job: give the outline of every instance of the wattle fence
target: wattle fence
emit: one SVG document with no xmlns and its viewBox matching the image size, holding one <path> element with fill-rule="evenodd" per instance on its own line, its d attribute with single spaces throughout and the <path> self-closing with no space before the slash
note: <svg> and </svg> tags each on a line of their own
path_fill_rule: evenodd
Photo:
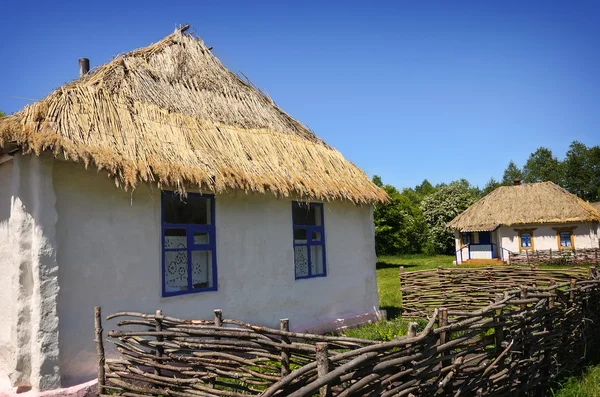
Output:
<svg viewBox="0 0 600 397">
<path fill-rule="evenodd" d="M 590 272 L 584 268 L 541 269 L 536 267 L 514 266 L 491 266 L 487 267 L 469 268 L 458 267 L 406 272 L 400 266 L 400 287 L 402 294 L 402 310 L 404 315 L 421 316 L 430 313 L 436 308 L 444 307 L 453 310 L 474 310 L 483 308 L 493 302 L 496 298 L 496 294 L 523 286 L 535 287 L 548 286 L 554 283 L 568 282 L 572 279 L 583 280 L 590 276 Z"/>
<path fill-rule="evenodd" d="M 272 329 L 223 318 L 219 310 L 210 321 L 177 319 L 162 314 L 116 313 L 108 318 L 121 317 L 118 330 L 108 331 L 108 342 L 115 344 L 122 357 L 104 360 L 103 336 L 99 307 L 96 313 L 96 328 L 100 393 L 136 397 L 146 396 L 209 397 L 221 396 L 240 397 L 249 395 L 298 397 L 303 396 L 427 396 L 526 396 L 542 392 L 551 380 L 570 370 L 576 369 L 600 340 L 600 279 L 593 268 L 588 279 L 571 279 L 546 286 L 523 286 L 496 294 L 492 303 L 472 311 L 443 307 L 431 310 L 426 328 L 417 333 L 417 323 L 411 323 L 408 335 L 389 342 L 380 342 L 350 338 L 287 332 L 289 322 L 282 320 L 280 329 Z"/>
<path fill-rule="evenodd" d="M 519 252 L 511 252 L 509 255 L 509 263 L 512 265 L 535 265 L 544 264 L 565 265 L 588 264 L 593 264 L 597 266 L 600 264 L 600 248 L 590 248 L 578 249 L 574 248 L 572 249 L 554 250 L 550 249 L 546 250 L 526 250 Z"/>
</svg>

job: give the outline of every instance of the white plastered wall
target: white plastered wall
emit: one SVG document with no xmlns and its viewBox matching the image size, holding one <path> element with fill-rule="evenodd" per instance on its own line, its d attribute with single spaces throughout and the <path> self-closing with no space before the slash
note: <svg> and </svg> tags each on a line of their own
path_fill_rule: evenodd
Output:
<svg viewBox="0 0 600 397">
<path fill-rule="evenodd" d="M 13 162 L 9 161 L 0 165 L 0 286 L 0 307 L 2 307 L 3 317 L 0 323 L 0 376 L 8 373 L 9 368 L 13 351 L 11 343 L 11 326 L 12 310 L 4 310 L 5 306 L 4 303 L 12 301 L 13 290 L 12 285 L 14 269 L 12 255 L 12 249 L 9 243 L 9 223 L 12 193 L 11 191 Z"/>
<path fill-rule="evenodd" d="M 573 223 L 571 224 L 557 224 L 535 225 L 522 225 L 511 227 L 502 226 L 498 230 L 501 241 L 501 246 L 513 252 L 519 252 L 519 243 L 518 234 L 515 229 L 533 229 L 533 244 L 535 250 L 558 250 L 557 232 L 552 228 L 574 227 L 574 239 L 575 249 L 592 248 L 599 248 L 599 243 L 596 223 Z"/>
<path fill-rule="evenodd" d="M 140 184 L 132 194 L 119 190 L 102 172 L 86 171 L 80 166 L 58 161 L 54 168 L 54 179 L 59 217 L 57 228 L 59 275 L 61 287 L 59 298 L 60 328 L 60 364 L 64 385 L 93 378 L 96 371 L 93 338 L 93 306 L 101 306 L 104 315 L 125 310 L 152 313 L 161 308 L 166 315 L 210 319 L 215 308 L 223 309 L 224 316 L 278 328 L 279 318 L 290 318 L 291 329 L 302 331 L 360 315 L 373 315 L 378 307 L 372 210 L 370 206 L 359 207 L 346 202 L 324 203 L 327 277 L 295 281 L 293 260 L 291 200 L 260 194 L 230 193 L 215 197 L 218 291 L 161 298 L 160 191 Z M 105 323 L 105 329 L 116 329 L 116 320 Z"/>
<path fill-rule="evenodd" d="M 1 279 L 4 290 L 0 297 L 6 308 L 3 312 L 3 325 L 0 329 L 1 342 L 6 347 L 2 349 L 3 362 L 0 372 L 2 384 L 9 378 L 12 385 L 30 387 L 36 390 L 49 390 L 60 386 L 60 370 L 58 364 L 58 319 L 56 301 L 58 290 L 55 231 L 57 216 L 54 206 L 55 199 L 52 181 L 53 158 L 15 155 L 9 166 L 5 164 L 1 166 L 0 182 L 2 187 L 0 195 L 0 256 L 5 258 L 0 263 L 2 270 Z M 6 223 L 7 206 L 10 214 Z"/>
</svg>

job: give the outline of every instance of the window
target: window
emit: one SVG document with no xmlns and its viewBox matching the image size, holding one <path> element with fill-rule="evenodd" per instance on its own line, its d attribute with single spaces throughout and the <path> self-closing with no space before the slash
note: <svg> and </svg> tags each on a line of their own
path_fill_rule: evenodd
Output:
<svg viewBox="0 0 600 397">
<path fill-rule="evenodd" d="M 465 246 L 471 244 L 471 233 L 467 232 L 465 233 L 461 233 L 461 242 L 463 246 Z"/>
<path fill-rule="evenodd" d="M 529 231 L 520 231 L 519 234 L 519 246 L 520 250 L 533 250 L 534 245 L 533 244 L 533 232 L 528 230 Z"/>
<path fill-rule="evenodd" d="M 295 274 L 296 279 L 305 278 L 326 276 L 326 266 L 324 224 L 323 209 L 323 204 L 317 203 L 308 203 L 292 202 L 293 231 Z"/>
<path fill-rule="evenodd" d="M 171 192 L 162 192 L 162 270 L 163 276 L 162 289 L 163 297 L 204 291 L 217 290 L 217 284 L 215 232 L 214 196 L 189 193 L 185 199 Z"/>
<path fill-rule="evenodd" d="M 572 235 L 572 231 L 564 231 L 559 233 L 560 247 L 563 248 L 571 248 L 573 245 L 571 239 Z"/>
<path fill-rule="evenodd" d="M 575 227 L 568 227 L 564 228 L 552 228 L 557 232 L 558 248 L 561 249 L 574 249 L 574 231 Z"/>
</svg>

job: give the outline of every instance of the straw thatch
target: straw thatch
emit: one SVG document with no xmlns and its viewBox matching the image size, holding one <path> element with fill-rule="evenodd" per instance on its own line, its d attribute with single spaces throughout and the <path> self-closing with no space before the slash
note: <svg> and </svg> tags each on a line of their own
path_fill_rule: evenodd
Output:
<svg viewBox="0 0 600 397">
<path fill-rule="evenodd" d="M 590 204 L 551 182 L 543 182 L 513 186 L 503 186 L 499 187 L 478 201 L 451 221 L 448 226 L 453 229 L 466 232 L 471 231 L 486 231 L 493 230 L 502 225 L 509 226 L 515 225 L 532 224 L 579 222 L 587 222 L 600 221 L 600 212 L 594 208 Z"/>
<path fill-rule="evenodd" d="M 594 202 L 589 204 L 597 210 L 600 211 L 600 202 Z"/>
<path fill-rule="evenodd" d="M 194 187 L 219 193 L 228 189 L 262 192 L 270 191 L 277 195 L 322 200 L 347 199 L 359 204 L 385 201 L 388 197 L 362 171 L 275 105 L 272 100 L 225 68 L 202 41 L 186 33 L 184 26 L 155 44 L 125 54 L 98 68 L 90 74 L 59 88 L 44 99 L 0 120 L 0 148 L 16 143 L 27 153 L 39 154 L 46 149 L 55 155 L 108 171 L 120 187 L 133 188 L 140 182 L 155 182 L 160 186 L 185 191 L 186 187 Z"/>
</svg>

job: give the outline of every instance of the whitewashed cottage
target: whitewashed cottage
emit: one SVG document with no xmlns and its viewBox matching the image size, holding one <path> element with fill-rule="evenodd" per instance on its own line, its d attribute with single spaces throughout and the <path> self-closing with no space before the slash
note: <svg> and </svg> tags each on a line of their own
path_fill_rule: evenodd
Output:
<svg viewBox="0 0 600 397">
<path fill-rule="evenodd" d="M 126 310 L 152 313 L 159 308 L 169 315 L 190 318 L 211 318 L 213 309 L 222 308 L 226 317 L 272 326 L 289 316 L 292 330 L 324 330 L 374 319 L 378 309 L 372 205 L 388 198 L 363 172 L 277 106 L 258 90 L 226 69 L 205 45 L 182 28 L 155 44 L 125 54 L 63 86 L 42 100 L 0 120 L 0 269 L 2 316 L 0 323 L 0 376 L 15 386 L 48 391 L 94 378 L 93 306 L 101 306 L 105 314 Z"/>
</svg>

